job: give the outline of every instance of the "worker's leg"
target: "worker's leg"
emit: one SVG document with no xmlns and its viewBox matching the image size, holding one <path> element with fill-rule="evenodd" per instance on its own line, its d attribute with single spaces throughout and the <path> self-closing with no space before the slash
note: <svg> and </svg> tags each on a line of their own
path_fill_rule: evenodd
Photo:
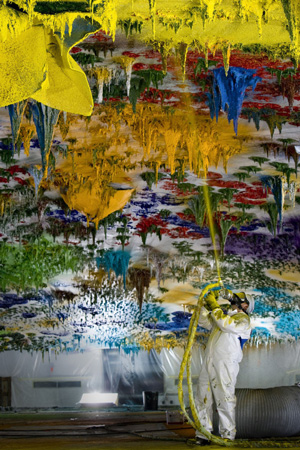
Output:
<svg viewBox="0 0 300 450">
<path fill-rule="evenodd" d="M 221 437 L 233 440 L 235 438 L 236 432 L 235 412 L 236 402 L 235 390 L 236 380 L 239 369 L 239 364 L 230 362 L 222 361 L 218 361 L 214 362 L 215 372 L 215 377 L 211 379 L 211 383 L 219 418 L 219 430 Z"/>
<path fill-rule="evenodd" d="M 204 361 L 200 371 L 198 383 L 197 388 L 197 393 L 195 398 L 195 402 L 198 414 L 199 420 L 201 424 L 204 428 L 210 432 L 212 432 L 213 427 L 212 422 L 212 407 L 213 401 L 212 394 L 208 372 L 207 368 L 207 364 L 210 362 Z M 196 431 L 196 436 L 198 437 L 205 438 L 200 432 Z"/>
</svg>

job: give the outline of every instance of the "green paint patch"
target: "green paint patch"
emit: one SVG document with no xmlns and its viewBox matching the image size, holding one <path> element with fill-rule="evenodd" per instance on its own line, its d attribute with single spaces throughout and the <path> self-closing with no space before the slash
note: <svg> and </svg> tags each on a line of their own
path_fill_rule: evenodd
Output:
<svg viewBox="0 0 300 450">
<path fill-rule="evenodd" d="M 82 253 L 79 249 L 49 242 L 46 238 L 42 238 L 37 242 L 23 246 L 0 243 L 0 287 L 3 292 L 9 289 L 14 289 L 18 292 L 45 287 L 48 280 L 60 273 L 70 270 L 75 272 L 82 267 Z"/>
</svg>

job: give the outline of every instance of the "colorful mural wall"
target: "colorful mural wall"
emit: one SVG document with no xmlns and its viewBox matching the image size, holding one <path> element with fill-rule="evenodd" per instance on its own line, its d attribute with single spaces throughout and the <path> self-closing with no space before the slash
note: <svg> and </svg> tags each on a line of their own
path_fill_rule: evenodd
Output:
<svg viewBox="0 0 300 450">
<path fill-rule="evenodd" d="M 227 288 L 252 294 L 256 301 L 250 345 L 297 341 L 300 335 L 300 204 L 299 159 L 300 89 L 298 64 L 299 4 L 295 1 L 230 1 L 172 2 L 172 12 L 161 2 L 69 2 L 15 1 L 1 4 L 1 54 L 0 127 L 0 349 L 34 352 L 70 352 L 96 348 L 122 348 L 131 351 L 185 347 L 190 317 L 202 288 L 221 277 Z M 200 343 L 207 338 L 205 329 L 198 328 L 197 338 Z"/>
</svg>

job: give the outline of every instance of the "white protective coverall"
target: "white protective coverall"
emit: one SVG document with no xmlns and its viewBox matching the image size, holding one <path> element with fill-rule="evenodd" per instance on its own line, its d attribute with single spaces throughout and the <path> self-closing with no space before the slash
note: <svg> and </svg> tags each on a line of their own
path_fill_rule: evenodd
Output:
<svg viewBox="0 0 300 450">
<path fill-rule="evenodd" d="M 236 434 L 235 415 L 235 409 L 236 403 L 235 390 L 236 380 L 239 369 L 239 364 L 243 357 L 240 339 L 249 339 L 251 333 L 250 318 L 246 313 L 235 310 L 230 310 L 226 315 L 219 306 L 211 311 L 203 307 L 200 314 L 199 325 L 207 329 L 211 329 L 211 333 L 206 347 L 202 366 L 200 372 L 197 393 L 195 400 L 200 422 L 211 433 L 213 429 L 213 396 L 215 401 L 219 419 L 219 432 L 221 437 L 233 440 Z M 196 432 L 196 436 L 204 438 L 199 432 Z M 214 295 L 211 291 L 208 295 Z"/>
</svg>

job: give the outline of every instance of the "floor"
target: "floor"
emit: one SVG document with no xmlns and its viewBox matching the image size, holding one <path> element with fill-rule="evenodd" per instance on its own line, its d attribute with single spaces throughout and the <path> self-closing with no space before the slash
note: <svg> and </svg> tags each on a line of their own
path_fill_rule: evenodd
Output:
<svg viewBox="0 0 300 450">
<path fill-rule="evenodd" d="M 120 450 L 127 449 L 158 450 L 198 448 L 193 442 L 194 431 L 188 424 L 176 422 L 178 416 L 174 410 L 173 417 L 165 411 L 150 411 L 122 409 L 113 411 L 109 410 L 85 411 L 32 411 L 28 412 L 12 411 L 0 413 L 0 434 L 1 450 L 76 450 L 111 449 Z M 300 444 L 298 439 L 290 439 L 288 443 L 289 448 L 299 448 Z M 286 447 L 285 442 L 277 440 L 276 447 Z M 218 449 L 218 446 L 210 445 L 210 450 Z M 272 443 L 269 447 L 264 445 L 264 448 L 273 448 Z M 256 443 L 252 442 L 253 446 L 257 447 Z"/>
</svg>

